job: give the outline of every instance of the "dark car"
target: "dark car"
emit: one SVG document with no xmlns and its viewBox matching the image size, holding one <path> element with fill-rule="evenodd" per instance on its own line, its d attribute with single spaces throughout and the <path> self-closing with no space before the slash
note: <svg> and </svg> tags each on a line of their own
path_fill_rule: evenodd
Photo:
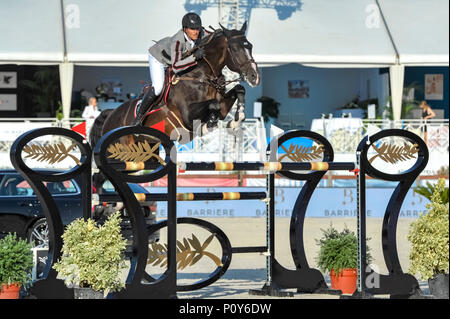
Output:
<svg viewBox="0 0 450 319">
<path fill-rule="evenodd" d="M 124 207 L 122 202 L 116 201 L 103 201 L 94 207 L 93 215 L 95 220 L 102 222 L 108 217 L 108 215 L 118 210 L 121 212 L 122 220 L 121 227 L 123 236 L 129 240 L 132 240 L 132 229 L 128 213 Z M 157 213 L 157 209 L 156 202 L 152 201 L 145 201 L 140 203 L 142 207 L 142 211 L 146 220 L 146 224 L 149 225 L 156 223 Z M 117 194 L 113 186 L 109 181 L 105 181 L 102 186 L 102 195 L 99 195 L 99 200 L 101 200 L 103 195 Z M 132 184 L 128 183 L 133 193 L 149 193 L 145 188 L 137 184 Z M 149 237 L 149 242 L 155 242 L 159 241 L 159 231 L 152 233 Z"/>
<path fill-rule="evenodd" d="M 30 185 L 19 173 L 14 170 L 0 170 L 0 238 L 6 236 L 7 233 L 14 232 L 19 236 L 27 239 L 36 246 L 40 247 L 44 247 L 48 246 L 48 228 L 42 208 L 38 199 Z M 47 182 L 46 185 L 55 200 L 58 207 L 63 224 L 66 225 L 78 218 L 82 217 L 81 196 L 81 184 L 79 179 L 75 179 L 59 182 Z M 122 212 L 123 222 L 122 229 L 125 237 L 131 233 L 129 219 L 125 210 L 120 207 L 120 203 L 114 202 L 105 202 L 93 207 L 95 219 L 101 219 L 108 211 L 119 210 Z M 156 206 L 154 202 L 144 202 L 142 205 L 147 224 L 153 224 L 156 220 Z M 146 189 L 137 184 L 128 184 L 134 193 L 149 193 Z M 158 234 L 154 234 L 149 238 L 155 242 L 159 239 Z M 105 188 L 108 192 L 115 192 L 113 187 Z M 50 171 L 53 173 L 59 173 L 56 171 Z"/>
</svg>

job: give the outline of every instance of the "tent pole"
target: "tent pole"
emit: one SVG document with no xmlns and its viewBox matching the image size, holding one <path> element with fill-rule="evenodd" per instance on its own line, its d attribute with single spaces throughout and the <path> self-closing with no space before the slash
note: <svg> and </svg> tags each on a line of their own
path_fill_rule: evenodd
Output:
<svg viewBox="0 0 450 319">
<path fill-rule="evenodd" d="M 74 64 L 68 62 L 64 62 L 59 65 L 60 82 L 61 92 L 61 96 L 62 100 L 63 110 L 64 119 L 68 119 L 70 116 L 71 107 L 72 87 L 73 82 Z"/>
<path fill-rule="evenodd" d="M 397 64 L 397 65 L 390 66 L 390 84 L 392 100 L 393 120 L 400 120 L 401 118 L 402 104 L 403 92 L 404 80 L 404 76 L 405 66 Z"/>
</svg>

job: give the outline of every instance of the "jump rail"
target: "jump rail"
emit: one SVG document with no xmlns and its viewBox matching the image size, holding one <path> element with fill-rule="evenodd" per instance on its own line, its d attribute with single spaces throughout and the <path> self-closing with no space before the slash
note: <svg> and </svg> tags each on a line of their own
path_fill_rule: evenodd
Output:
<svg viewBox="0 0 450 319">
<path fill-rule="evenodd" d="M 248 292 L 252 294 L 286 296 L 293 295 L 283 289 L 296 288 L 298 292 L 323 293 L 337 293 L 328 288 L 321 271 L 309 267 L 304 248 L 303 237 L 304 221 L 310 199 L 319 182 L 328 170 L 346 170 L 358 173 L 357 185 L 358 263 L 358 287 L 353 297 L 363 298 L 375 294 L 390 294 L 392 298 L 422 295 L 417 279 L 402 272 L 397 253 L 396 230 L 400 209 L 407 192 L 428 161 L 428 150 L 424 142 L 415 134 L 397 129 L 385 130 L 362 140 L 357 149 L 357 163 L 333 162 L 334 154 L 331 144 L 321 135 L 308 131 L 291 131 L 276 137 L 267 150 L 267 162 L 226 162 L 178 163 L 173 142 L 165 135 L 155 129 L 140 127 L 121 127 L 103 136 L 92 152 L 90 147 L 77 133 L 61 128 L 49 128 L 33 130 L 22 135 L 13 144 L 10 154 L 13 165 L 32 186 L 43 206 L 50 233 L 49 261 L 44 272 L 44 276 L 32 287 L 32 293 L 39 298 L 73 298 L 73 294 L 56 276 L 51 267 L 61 253 L 61 238 L 63 227 L 52 197 L 45 187 L 43 182 L 69 179 L 77 175 L 83 175 L 85 195 L 83 209 L 85 219 L 91 216 L 90 180 L 92 153 L 98 169 L 111 181 L 119 195 L 101 195 L 103 200 L 121 200 L 129 213 L 133 231 L 133 247 L 125 290 L 110 294 L 108 298 L 175 298 L 177 292 L 203 288 L 218 280 L 228 269 L 233 253 L 264 252 L 267 257 L 267 271 L 266 282 L 262 288 Z M 266 221 L 267 241 L 265 246 L 249 247 L 232 247 L 226 234 L 214 224 L 198 218 L 177 218 L 177 201 L 200 201 L 204 200 L 264 200 L 267 208 Z M 189 245 L 177 243 L 176 233 L 177 224 L 190 224 L 204 229 L 217 239 L 222 250 L 222 258 L 217 257 L 215 270 L 205 279 L 190 285 L 177 285 L 177 268 L 189 266 L 176 255 Z M 366 197 L 365 176 L 399 182 L 387 206 L 382 228 L 382 242 L 384 257 L 390 275 L 377 274 L 366 264 Z M 266 192 L 181 193 L 177 193 L 177 174 L 183 171 L 217 171 L 260 171 L 266 173 Z M 289 230 L 291 252 L 296 270 L 284 268 L 276 259 L 275 242 L 275 174 L 305 182 L 294 205 Z M 57 161 L 70 156 L 66 147 L 41 148 L 42 152 L 30 155 L 32 140 L 45 135 L 60 135 L 72 141 L 72 146 L 78 147 L 82 154 L 75 167 L 62 175 L 37 173 L 26 165 L 21 157 L 23 152 L 42 161 Z M 149 255 L 148 235 L 163 228 L 167 228 L 167 249 L 163 253 L 168 264 L 162 277 L 154 278 L 145 271 Z M 146 228 L 139 202 L 145 200 L 167 201 L 168 219 Z M 165 176 L 168 181 L 167 192 L 160 194 L 134 194 L 127 183 L 138 183 L 155 181 Z M 416 160 L 406 172 L 392 174 L 380 171 L 373 164 L 380 160 L 392 164 L 399 162 Z M 144 139 L 128 147 L 117 142 L 123 137 L 131 135 Z M 365 280 L 369 275 L 380 275 L 380 286 L 370 287 Z M 313 141 L 307 146 L 296 145 L 298 138 Z M 165 159 L 159 156 L 159 147 L 165 150 Z M 131 174 L 136 171 L 142 171 L 141 175 Z M 59 150 L 62 155 L 50 154 Z"/>
</svg>

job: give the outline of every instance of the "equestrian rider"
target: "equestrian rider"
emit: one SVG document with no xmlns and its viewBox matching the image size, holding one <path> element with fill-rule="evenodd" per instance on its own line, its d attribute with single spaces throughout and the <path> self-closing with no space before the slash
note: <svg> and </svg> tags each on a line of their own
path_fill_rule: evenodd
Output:
<svg viewBox="0 0 450 319">
<path fill-rule="evenodd" d="M 182 58 L 182 54 L 192 49 L 200 40 L 206 31 L 203 29 L 200 16 L 194 13 L 187 13 L 182 19 L 182 29 L 171 37 L 167 37 L 162 39 L 149 48 L 148 52 L 151 83 L 151 87 L 143 97 L 140 104 L 137 105 L 136 116 L 131 125 L 136 125 L 141 123 L 141 119 L 163 89 L 164 82 L 165 68 L 171 65 L 173 73 L 178 73 L 196 65 L 198 60 L 202 59 L 204 55 L 204 49 L 200 46 L 192 55 Z"/>
</svg>

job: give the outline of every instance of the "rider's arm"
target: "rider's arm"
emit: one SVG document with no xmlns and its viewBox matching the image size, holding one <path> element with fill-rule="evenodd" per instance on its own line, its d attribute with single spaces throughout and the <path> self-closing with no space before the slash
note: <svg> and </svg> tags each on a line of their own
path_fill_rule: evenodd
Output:
<svg viewBox="0 0 450 319">
<path fill-rule="evenodd" d="M 196 60 L 195 59 L 192 55 L 187 56 L 186 58 L 182 59 L 182 43 L 178 40 L 171 42 L 171 55 L 170 53 L 171 59 L 172 70 L 175 74 L 176 73 L 186 70 L 188 68 L 193 66 L 197 64 Z"/>
</svg>

